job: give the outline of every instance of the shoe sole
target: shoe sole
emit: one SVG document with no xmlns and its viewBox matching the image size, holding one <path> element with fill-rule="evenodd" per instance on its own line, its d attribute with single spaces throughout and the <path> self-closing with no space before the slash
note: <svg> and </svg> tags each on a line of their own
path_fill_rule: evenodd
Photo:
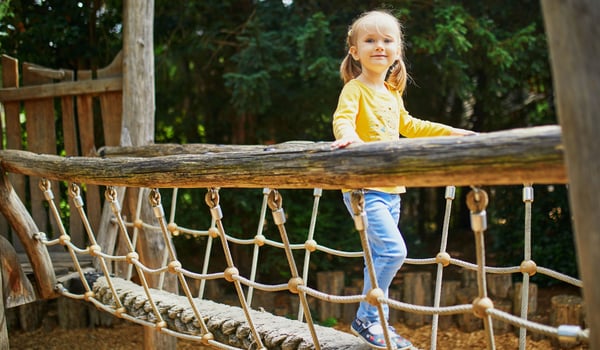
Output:
<svg viewBox="0 0 600 350">
<path fill-rule="evenodd" d="M 351 332 L 356 336 L 363 342 L 369 346 L 373 348 L 378 349 L 386 350 L 388 346 L 380 347 L 373 344 L 372 344 L 362 337 L 354 328 L 350 327 Z M 417 348 L 412 345 L 405 347 L 402 348 L 394 347 L 391 349 L 400 350 L 418 350 L 418 348 Z"/>
<path fill-rule="evenodd" d="M 359 339 L 370 347 L 372 348 L 386 350 L 387 348 L 387 346 L 382 347 L 372 344 L 362 337 L 354 328 L 350 327 L 352 333 L 358 337 Z"/>
</svg>

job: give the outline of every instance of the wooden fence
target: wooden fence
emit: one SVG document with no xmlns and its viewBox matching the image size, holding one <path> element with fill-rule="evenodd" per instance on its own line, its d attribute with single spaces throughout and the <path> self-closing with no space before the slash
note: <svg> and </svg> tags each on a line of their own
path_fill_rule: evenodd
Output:
<svg viewBox="0 0 600 350">
<path fill-rule="evenodd" d="M 18 59 L 2 55 L 2 89 L 0 89 L 0 103 L 4 113 L 0 139 L 3 149 L 27 150 L 36 153 L 53 154 L 65 156 L 93 156 L 97 148 L 104 146 L 119 146 L 122 112 L 122 55 L 118 54 L 110 65 L 97 71 L 85 70 L 50 69 L 35 64 L 24 62 L 20 68 Z M 10 180 L 22 201 L 26 203 L 40 231 L 50 234 L 56 231 L 55 223 L 49 216 L 43 202 L 43 193 L 37 189 L 39 178 L 10 174 Z M 90 215 L 92 228 L 97 229 L 100 222 L 103 201 L 100 190 L 97 186 L 88 186 L 86 193 L 86 209 Z M 83 243 L 84 237 L 82 223 L 78 220 L 70 220 L 70 230 L 74 242 Z M 8 236 L 17 250 L 22 252 L 22 247 L 18 239 L 11 238 L 10 229 L 3 217 L 0 217 L 0 234 Z M 56 190 L 55 202 L 59 205 L 61 191 Z M 55 189 L 65 185 L 55 181 L 51 184 Z"/>
</svg>

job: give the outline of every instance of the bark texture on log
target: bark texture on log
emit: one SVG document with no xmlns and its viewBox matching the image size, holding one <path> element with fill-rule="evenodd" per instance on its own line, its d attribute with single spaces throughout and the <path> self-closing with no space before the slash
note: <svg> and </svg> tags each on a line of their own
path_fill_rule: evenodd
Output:
<svg viewBox="0 0 600 350">
<path fill-rule="evenodd" d="M 195 299 L 195 303 L 209 330 L 214 336 L 215 340 L 227 345 L 247 349 L 253 348 L 254 344 L 251 333 L 241 308 L 220 304 L 207 300 Z M 291 350 L 300 349 L 314 349 L 313 340 L 307 325 L 299 321 L 278 316 L 265 312 L 251 310 L 251 315 L 265 346 L 269 349 Z M 179 296 L 159 290 L 151 289 L 152 297 L 169 329 L 186 334 L 201 335 L 201 330 L 187 299 L 183 296 Z M 120 299 L 129 315 L 151 322 L 156 319 L 143 288 L 137 284 L 118 278 L 111 278 Z M 322 350 L 341 350 L 346 349 L 365 350 L 370 349 L 356 337 L 350 334 L 329 327 L 315 326 Z M 94 284 L 93 288 L 97 299 L 107 305 L 114 305 L 112 293 L 104 277 L 100 277 Z"/>
<path fill-rule="evenodd" d="M 0 151 L 0 159 L 6 171 L 80 183 L 119 186 L 171 188 L 209 187 L 264 188 L 321 188 L 325 189 L 358 188 L 401 185 L 417 187 L 521 184 L 525 183 L 554 184 L 566 182 L 560 131 L 558 126 L 535 127 L 464 137 L 447 137 L 404 139 L 392 142 L 377 142 L 358 145 L 344 149 L 332 150 L 328 142 L 306 144 L 299 149 L 297 145 L 290 148 L 265 146 L 259 150 L 220 152 L 209 152 L 201 154 L 177 154 L 149 158 L 133 157 L 102 158 L 76 157 L 67 158 L 15 150 Z"/>
</svg>

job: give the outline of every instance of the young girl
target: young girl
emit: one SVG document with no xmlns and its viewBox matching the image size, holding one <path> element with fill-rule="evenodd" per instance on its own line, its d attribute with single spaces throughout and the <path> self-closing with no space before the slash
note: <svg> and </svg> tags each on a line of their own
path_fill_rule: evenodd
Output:
<svg viewBox="0 0 600 350">
<path fill-rule="evenodd" d="M 403 58 L 403 44 L 401 26 L 398 20 L 389 13 L 381 11 L 373 11 L 362 14 L 350 27 L 347 38 L 348 54 L 343 61 L 340 68 L 341 76 L 345 84 L 340 95 L 338 105 L 333 117 L 333 130 L 336 140 L 332 144 L 332 148 L 342 148 L 354 143 L 398 140 L 400 135 L 407 137 L 441 136 L 448 135 L 461 136 L 475 134 L 470 131 L 414 118 L 406 111 L 401 97 L 407 83 L 407 74 Z M 400 193 L 406 192 L 403 186 L 388 188 L 369 188 L 364 191 L 364 207 L 367 217 L 367 234 L 378 285 L 384 292 L 387 298 L 390 284 L 401 266 L 407 254 L 406 246 L 398 226 L 400 211 Z M 384 334 L 376 307 L 366 302 L 361 302 L 350 330 L 374 348 L 386 349 Z M 412 343 L 399 335 L 390 325 L 388 334 L 397 349 L 411 349 Z M 343 190 L 344 203 L 353 216 L 350 190 Z M 367 294 L 372 288 L 366 267 L 365 266 L 363 294 Z M 388 307 L 384 303 L 384 315 L 388 317 Z"/>
</svg>

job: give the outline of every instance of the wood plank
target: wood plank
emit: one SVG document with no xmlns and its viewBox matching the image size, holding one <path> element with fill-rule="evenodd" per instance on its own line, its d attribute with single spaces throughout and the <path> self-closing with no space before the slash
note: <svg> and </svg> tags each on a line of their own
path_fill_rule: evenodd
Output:
<svg viewBox="0 0 600 350">
<path fill-rule="evenodd" d="M 95 132 L 94 123 L 93 98 L 91 95 L 81 95 L 76 98 L 77 104 L 77 117 L 79 129 L 80 154 L 84 156 L 94 155 L 96 148 Z M 92 229 L 95 231 L 100 227 L 101 207 L 101 199 L 98 186 L 91 185 L 87 188 L 85 197 L 86 203 L 86 208 Z"/>
<path fill-rule="evenodd" d="M 45 99 L 27 100 L 24 104 L 26 119 L 27 145 L 27 149 L 32 152 L 51 154 L 57 154 L 54 99 L 50 98 Z M 29 178 L 29 186 L 31 202 L 31 213 L 36 223 L 43 232 L 50 232 L 47 226 L 48 216 L 44 203 L 43 193 L 39 189 L 39 184 L 40 178 L 36 177 Z M 42 77 L 29 71 L 29 67 L 35 67 L 35 65 L 28 63 L 23 63 L 23 85 L 37 85 L 52 82 L 50 78 Z M 60 195 L 58 182 L 53 181 L 52 186 L 55 197 L 55 202 L 57 206 L 60 202 Z M 58 232 L 58 227 L 54 219 L 49 219 L 53 232 Z"/>
<path fill-rule="evenodd" d="M 597 211 L 600 206 L 600 198 L 597 194 L 600 190 L 600 158 L 598 154 L 600 147 L 600 125 L 598 121 L 600 82 L 600 66 L 597 61 L 600 54 L 600 43 L 598 39 L 600 32 L 600 2 L 596 0 L 582 0 L 562 1 L 544 0 L 541 2 L 549 48 L 558 117 L 563 128 L 566 159 L 569 177 L 569 193 L 577 253 L 579 270 L 583 283 L 583 294 L 586 300 L 585 306 L 590 337 L 589 345 L 590 349 L 600 349 L 600 281 L 597 277 L 596 265 L 600 240 L 600 216 Z"/>
<path fill-rule="evenodd" d="M 102 194 L 98 186 L 88 186 L 87 191 L 89 200 L 87 209 L 91 216 L 99 219 L 99 223 L 93 223 L 92 226 L 97 233 L 96 237 L 98 244 L 102 247 L 104 252 L 111 254 L 114 252 L 117 239 L 118 227 L 109 220 L 113 215 L 108 202 L 104 204 L 103 208 L 99 208 L 102 198 Z M 122 91 L 116 92 L 105 92 L 99 95 L 100 107 L 104 140 L 104 145 L 115 146 L 120 146 L 122 106 Z M 122 76 L 122 52 L 119 52 L 108 66 L 97 70 L 96 75 L 100 79 Z M 90 70 L 83 70 L 78 73 L 79 80 L 87 80 L 92 79 L 94 72 Z M 125 192 L 125 188 L 117 188 L 118 196 L 121 207 Z M 98 259 L 95 259 L 95 265 L 99 270 L 100 266 Z M 112 271 L 113 264 L 107 267 Z M 90 157 L 91 154 L 84 154 Z"/>
<path fill-rule="evenodd" d="M 77 134 L 77 124 L 75 120 L 75 102 L 73 96 L 65 96 L 60 98 L 61 104 L 61 118 L 63 130 L 63 138 L 65 154 L 68 156 L 79 156 L 79 144 Z M 68 195 L 68 199 L 71 210 L 71 214 L 69 220 L 69 233 L 73 243 L 81 247 L 85 241 L 85 234 L 82 222 L 76 213 L 75 206 L 72 198 Z M 64 80 L 70 81 L 74 79 L 74 72 L 69 70 L 62 70 Z"/>
<path fill-rule="evenodd" d="M 5 125 L 6 147 L 9 149 L 23 149 L 22 140 L 22 130 L 20 120 L 20 114 L 21 104 L 17 101 L 3 103 L 5 118 Z M 6 55 L 2 55 L 2 87 L 10 87 L 18 88 L 19 82 L 18 60 Z M 26 184 L 25 176 L 18 174 L 9 174 L 9 178 L 16 192 L 21 198 L 25 198 Z M 6 235 L 7 237 L 11 235 L 8 224 L 3 217 L 0 220 L 0 227 L 2 230 L 2 234 Z M 13 239 L 13 244 L 18 252 L 24 250 L 18 239 Z"/>
<path fill-rule="evenodd" d="M 122 90 L 123 79 L 118 77 L 104 79 L 84 81 L 63 82 L 49 84 L 45 84 L 34 86 L 27 86 L 19 88 L 6 88 L 0 89 L 0 102 L 6 102 L 28 100 L 42 99 L 87 94 L 95 95 L 101 93 Z"/>
<path fill-rule="evenodd" d="M 415 187 L 486 185 L 502 185 L 527 183 L 542 184 L 566 184 L 560 129 L 557 125 L 497 132 L 466 137 L 448 137 L 405 139 L 399 141 L 362 144 L 339 150 L 332 150 L 328 142 L 307 145 L 301 150 L 287 151 L 283 149 L 266 150 L 258 152 L 239 152 L 177 155 L 148 158 L 118 157 L 101 159 L 88 157 L 68 158 L 12 150 L 0 151 L 0 158 L 7 171 L 76 182 L 120 186 L 172 188 L 221 187 L 262 188 L 310 188 L 317 187 L 325 189 L 359 188 L 402 184 Z"/>
</svg>

